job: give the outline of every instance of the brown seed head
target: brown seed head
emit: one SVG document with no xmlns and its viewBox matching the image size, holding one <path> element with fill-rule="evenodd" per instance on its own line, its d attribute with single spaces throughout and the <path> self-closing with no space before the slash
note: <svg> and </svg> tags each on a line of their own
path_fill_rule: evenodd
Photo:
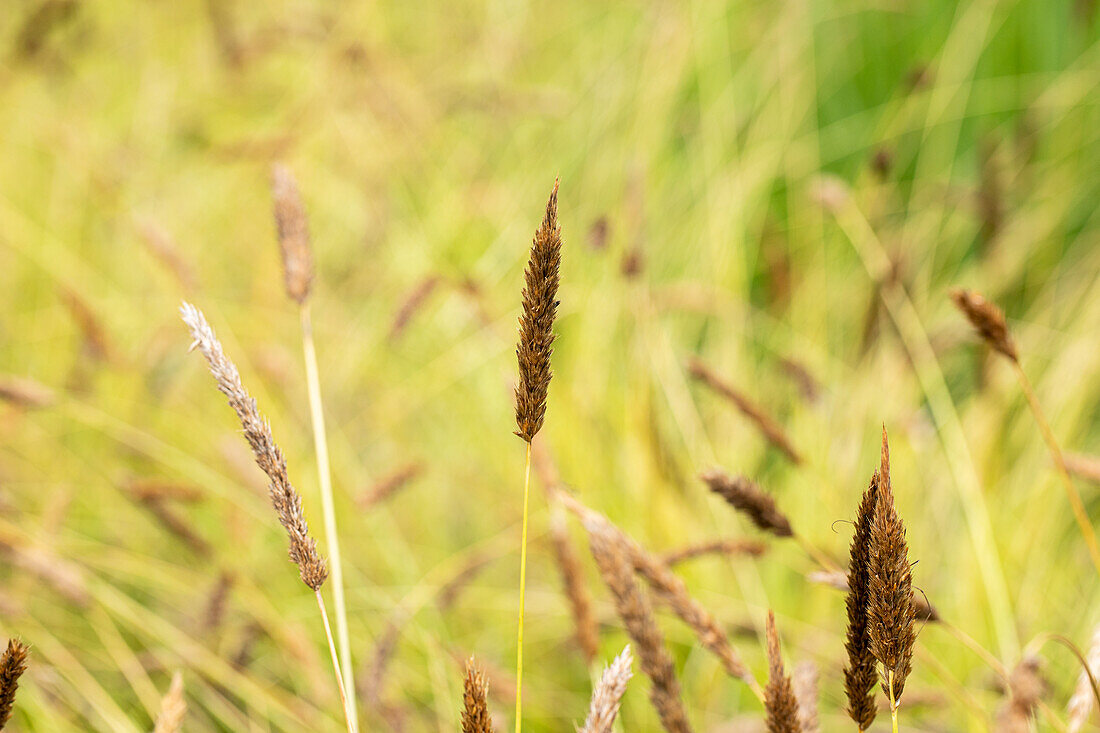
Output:
<svg viewBox="0 0 1100 733">
<path fill-rule="evenodd" d="M 225 395 L 241 422 L 244 434 L 258 466 L 266 473 L 270 482 L 268 489 L 269 496 L 278 518 L 288 535 L 290 559 L 298 565 L 302 581 L 316 592 L 328 577 L 325 562 L 318 552 L 304 516 L 301 497 L 290 483 L 284 457 L 273 439 L 269 425 L 259 412 L 255 401 L 244 387 L 237 368 L 225 354 L 219 341 L 200 310 L 185 302 L 181 308 L 182 318 L 189 327 L 196 347 L 203 353 L 221 392 Z"/>
<path fill-rule="evenodd" d="M 475 664 L 472 658 L 466 663 L 466 673 L 464 685 L 464 707 L 462 715 L 462 733 L 492 733 L 493 729 L 487 701 L 488 691 L 488 685 L 482 672 Z"/>
<path fill-rule="evenodd" d="M 849 572 L 846 581 L 848 592 L 846 599 L 848 626 L 845 646 L 847 651 L 848 663 L 844 670 L 845 690 L 848 701 L 847 713 L 862 731 L 868 730 L 876 716 L 877 710 L 873 692 L 877 679 L 877 661 L 871 649 L 868 612 L 870 593 L 871 532 L 878 493 L 879 476 L 876 471 L 860 503 L 855 524 L 855 532 L 851 543 Z"/>
<path fill-rule="evenodd" d="M 302 305 L 309 296 L 313 277 L 313 264 L 307 218 L 303 201 L 296 180 L 288 167 L 276 163 L 271 170 L 273 204 L 278 237 L 283 261 L 285 285 L 289 298 Z"/>
<path fill-rule="evenodd" d="M 1030 722 L 1045 690 L 1045 683 L 1041 676 L 1040 661 L 1038 657 L 1030 655 L 1024 657 L 1013 670 L 1009 677 L 1009 695 L 997 712 L 995 721 L 997 733 L 1028 733 L 1031 729 Z"/>
<path fill-rule="evenodd" d="M 766 722 L 769 733 L 800 733 L 799 714 L 799 706 L 794 694 L 790 678 L 786 674 L 781 656 L 780 643 L 775 624 L 774 613 L 769 609 L 766 626 L 767 653 L 769 664 L 769 678 L 765 693 Z"/>
<path fill-rule="evenodd" d="M 534 237 L 526 270 L 521 316 L 519 322 L 520 338 L 516 349 L 520 379 L 515 391 L 516 405 L 517 435 L 529 443 L 541 428 L 544 420 L 548 388 L 552 375 L 550 361 L 554 339 L 553 324 L 558 304 L 557 295 L 561 257 L 561 232 L 557 217 L 558 182 L 556 180 L 547 204 L 545 216 Z"/>
<path fill-rule="evenodd" d="M 628 644 L 606 669 L 593 693 L 588 714 L 580 733 L 611 733 L 619 710 L 620 704 L 628 683 L 632 676 L 632 668 L 633 658 Z"/>
<path fill-rule="evenodd" d="M 882 665 L 883 690 L 889 695 L 891 686 L 895 703 L 900 699 L 910 669 L 915 638 L 912 584 L 904 526 L 896 511 L 891 485 L 887 436 L 884 427 L 877 499 L 871 531 L 870 574 L 868 610 L 868 623 L 873 654 Z"/>
<path fill-rule="evenodd" d="M 0 729 L 4 728 L 11 716 L 19 679 L 27 667 L 28 647 L 20 641 L 15 639 L 10 639 L 7 648 L 0 657 Z"/>
<path fill-rule="evenodd" d="M 745 395 L 726 381 L 700 359 L 693 357 L 688 363 L 688 372 L 694 378 L 702 382 L 731 403 L 747 418 L 754 424 L 768 442 L 785 454 L 794 464 L 801 464 L 801 458 L 781 426 L 762 409 Z"/>
<path fill-rule="evenodd" d="M 604 516 L 582 504 L 569 494 L 559 491 L 553 494 L 563 505 L 578 516 L 586 527 L 599 527 L 607 542 L 613 544 L 622 553 L 638 575 L 645 579 L 659 600 L 668 606 L 696 635 L 702 645 L 716 656 L 728 674 L 743 681 L 759 695 L 760 689 L 752 674 L 729 641 L 726 631 L 704 607 L 690 595 L 684 582 L 658 557 L 648 551 Z"/>
<path fill-rule="evenodd" d="M 155 724 L 154 733 L 181 733 L 186 712 L 186 703 L 184 697 L 182 675 L 177 671 L 173 676 L 169 690 L 162 700 L 161 709 Z"/>
<path fill-rule="evenodd" d="M 1018 352 L 1009 332 L 1003 312 L 995 305 L 987 301 L 979 293 L 962 289 L 956 289 L 951 292 L 952 300 L 964 314 L 982 338 L 991 347 L 1013 361 L 1018 361 Z"/>
<path fill-rule="evenodd" d="M 759 528 L 780 537 L 789 537 L 794 535 L 789 520 L 779 511 L 773 498 L 744 476 L 732 477 L 716 468 L 705 471 L 700 477 L 713 491 L 724 499 L 734 508 L 743 513 Z"/>
<path fill-rule="evenodd" d="M 672 658 L 665 647 L 663 636 L 654 618 L 651 604 L 635 583 L 633 570 L 627 549 L 623 547 L 620 536 L 606 519 L 594 512 L 588 511 L 582 519 L 589 537 L 592 554 L 604 580 L 613 597 L 616 609 L 639 654 L 642 668 L 651 681 L 650 699 L 666 731 L 670 733 L 689 733 L 691 729 L 686 716 Z"/>
</svg>

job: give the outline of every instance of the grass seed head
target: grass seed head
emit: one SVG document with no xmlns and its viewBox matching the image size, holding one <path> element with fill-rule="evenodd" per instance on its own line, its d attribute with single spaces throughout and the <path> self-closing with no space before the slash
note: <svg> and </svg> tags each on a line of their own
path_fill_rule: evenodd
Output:
<svg viewBox="0 0 1100 733">
<path fill-rule="evenodd" d="M 904 525 L 897 513 L 891 486 L 887 434 L 883 427 L 881 462 L 878 477 L 878 493 L 871 529 L 870 573 L 868 611 L 868 622 L 872 651 L 882 666 L 883 688 L 889 696 L 891 689 L 895 703 L 900 699 L 911 665 L 915 635 L 914 625 L 915 617 L 910 566 Z"/>
<path fill-rule="evenodd" d="M 766 722 L 769 733 L 800 733 L 799 708 L 793 689 L 790 677 L 786 674 L 781 655 L 780 644 L 773 612 L 769 609 L 766 625 L 766 641 L 769 666 L 769 677 L 765 692 L 765 700 Z"/>
<path fill-rule="evenodd" d="M 301 497 L 290 482 L 284 456 L 274 440 L 268 423 L 260 413 L 255 401 L 244 387 L 235 364 L 225 355 L 221 345 L 202 312 L 188 302 L 181 306 L 182 318 L 189 328 L 194 340 L 193 348 L 198 348 L 206 359 L 219 387 L 240 420 L 246 440 L 251 448 L 257 464 L 269 478 L 269 496 L 278 518 L 288 535 L 290 559 L 297 564 L 303 582 L 314 591 L 318 591 L 327 577 L 327 566 L 317 550 L 304 515 Z"/>
<path fill-rule="evenodd" d="M 10 719 L 18 686 L 19 679 L 26 669 L 29 650 L 27 646 L 17 639 L 10 639 L 7 648 L 0 657 L 0 730 L 4 727 Z"/>
<path fill-rule="evenodd" d="M 471 658 L 467 663 L 464 685 L 464 707 L 462 715 L 462 733 L 492 733 L 493 729 L 488 706 L 488 685 L 484 675 Z"/>
<path fill-rule="evenodd" d="M 306 211 L 297 182 L 289 168 L 281 164 L 274 164 L 271 173 L 273 205 L 279 243 L 283 260 L 285 285 L 288 296 L 300 305 L 309 297 L 313 276 L 313 262 Z"/>
<path fill-rule="evenodd" d="M 956 289 L 950 294 L 954 302 L 989 346 L 1013 361 L 1018 361 L 1018 354 L 1016 346 L 1009 332 L 1004 314 L 997 306 L 989 302 L 978 293 L 963 289 Z"/>
<path fill-rule="evenodd" d="M 705 471 L 700 477 L 713 491 L 724 499 L 735 509 L 743 513 L 760 529 L 781 537 L 793 537 L 793 530 L 787 517 L 780 512 L 773 498 L 744 476 L 732 477 L 716 468 Z"/>
<path fill-rule="evenodd" d="M 522 296 L 522 312 L 519 323 L 520 336 L 516 351 L 520 378 L 515 390 L 517 435 L 530 444 L 544 422 L 548 389 L 552 374 L 550 362 L 554 337 L 553 326 L 558 304 L 557 295 L 561 257 L 561 232 L 557 217 L 558 182 L 556 180 L 546 206 L 545 216 L 534 237 L 525 274 L 525 285 Z"/>
</svg>

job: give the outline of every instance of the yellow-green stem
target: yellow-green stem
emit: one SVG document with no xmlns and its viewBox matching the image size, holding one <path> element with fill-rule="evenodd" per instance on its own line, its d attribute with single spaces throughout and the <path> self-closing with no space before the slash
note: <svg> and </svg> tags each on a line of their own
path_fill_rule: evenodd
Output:
<svg viewBox="0 0 1100 733">
<path fill-rule="evenodd" d="M 342 662 L 342 679 L 346 680 L 348 686 L 342 688 L 343 695 L 348 701 L 350 731 L 358 733 L 356 703 L 349 631 L 348 627 L 340 548 L 337 529 L 331 475 L 317 360 L 314 343 L 309 305 L 305 302 L 300 309 L 304 357 L 312 425 L 318 469 L 324 528 L 330 563 L 331 581 L 333 592 L 337 636 Z"/>
<path fill-rule="evenodd" d="M 341 671 L 340 662 L 336 650 L 325 604 L 320 589 L 316 589 L 315 593 L 323 623 L 324 628 L 343 707 L 345 718 L 349 733 L 354 733 L 356 729 L 349 704 L 349 697 L 346 693 L 346 689 Z"/>
<path fill-rule="evenodd" d="M 893 684 L 894 674 L 892 670 L 888 672 L 889 699 L 891 715 L 892 729 L 892 733 L 898 733 L 898 706 L 895 698 Z"/>
<path fill-rule="evenodd" d="M 531 443 L 528 442 L 526 452 L 522 524 L 519 605 L 517 644 L 516 701 L 515 724 L 515 733 L 520 733 L 522 725 L 522 682 L 523 660 L 524 618 L 526 579 L 526 566 L 528 523 L 528 509 L 531 457 Z"/>
<path fill-rule="evenodd" d="M 1056 466 L 1057 472 L 1063 484 L 1066 494 L 1096 570 L 1100 575 L 1100 546 L 1080 496 L 1076 490 L 1067 470 L 1062 452 L 1058 443 L 1026 375 L 1018 361 L 1011 361 L 1034 418 L 1047 445 Z"/>
</svg>

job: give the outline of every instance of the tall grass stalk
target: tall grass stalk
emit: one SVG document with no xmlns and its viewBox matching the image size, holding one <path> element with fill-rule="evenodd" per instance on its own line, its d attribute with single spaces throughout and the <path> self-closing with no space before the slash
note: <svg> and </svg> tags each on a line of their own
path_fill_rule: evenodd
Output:
<svg viewBox="0 0 1100 733">
<path fill-rule="evenodd" d="M 526 577 L 529 496 L 531 457 L 531 443 L 527 442 L 526 453 L 522 519 L 519 605 L 517 640 L 516 702 L 515 723 L 516 733 L 521 732 L 523 653 Z"/>
<path fill-rule="evenodd" d="M 1030 409 L 1055 464 L 1060 479 L 1083 538 L 1088 548 L 1092 562 L 1099 576 L 1100 574 L 1100 549 L 1095 532 L 1084 506 L 1080 495 L 1074 486 L 1066 465 L 1064 455 L 1026 374 L 1017 360 L 1010 360 Z"/>
<path fill-rule="evenodd" d="M 315 593 L 326 636 L 346 720 L 349 731 L 353 733 L 357 729 L 350 705 L 350 700 L 354 699 L 354 694 L 349 695 L 341 671 L 341 664 L 336 649 L 324 599 L 319 588 L 314 591 Z"/>
<path fill-rule="evenodd" d="M 339 645 L 343 683 L 341 685 L 352 733 L 357 733 L 358 721 L 352 661 L 343 578 L 341 555 L 336 521 L 330 465 L 318 368 L 309 304 L 305 302 L 300 307 L 303 347 L 312 426 L 318 469 L 323 521 L 329 555 L 337 638 Z"/>
</svg>

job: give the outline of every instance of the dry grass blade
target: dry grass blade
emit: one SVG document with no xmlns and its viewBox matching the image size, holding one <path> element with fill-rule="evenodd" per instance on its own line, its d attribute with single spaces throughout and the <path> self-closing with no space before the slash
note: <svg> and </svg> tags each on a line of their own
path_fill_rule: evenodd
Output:
<svg viewBox="0 0 1100 733">
<path fill-rule="evenodd" d="M 156 499 L 166 499 L 175 501 L 191 503 L 200 501 L 205 498 L 204 492 L 199 488 L 193 485 L 153 478 L 132 478 L 123 483 L 123 489 L 137 500 Z"/>
<path fill-rule="evenodd" d="M 359 497 L 358 503 L 364 510 L 377 505 L 391 498 L 405 487 L 423 472 L 423 465 L 417 461 L 405 465 L 379 480 Z"/>
<path fill-rule="evenodd" d="M 883 667 L 884 681 L 883 688 L 892 701 L 895 711 L 910 670 L 915 638 L 911 573 L 905 536 L 905 528 L 895 509 L 889 466 L 889 451 L 886 432 L 884 428 L 876 505 L 871 530 L 870 574 L 868 610 L 870 639 L 872 651 Z"/>
<path fill-rule="evenodd" d="M 1064 456 L 1065 467 L 1069 474 L 1095 483 L 1100 483 L 1100 457 L 1090 455 L 1070 453 L 1066 453 Z"/>
<path fill-rule="evenodd" d="M 877 679 L 876 659 L 872 650 L 869 622 L 872 526 L 878 499 L 879 476 L 876 472 L 860 503 L 851 544 L 849 572 L 845 584 L 847 588 L 846 605 L 848 624 L 845 645 L 849 661 L 844 669 L 845 689 L 848 702 L 847 713 L 863 732 L 869 728 L 877 713 L 873 692 Z"/>
<path fill-rule="evenodd" d="M 1096 703 L 1095 696 L 1089 674 L 1090 670 L 1094 678 L 1100 678 L 1100 626 L 1096 626 L 1087 655 L 1087 672 L 1084 668 L 1079 675 L 1074 692 L 1067 706 L 1067 733 L 1077 733 L 1085 726 Z"/>
<path fill-rule="evenodd" d="M 665 730 L 671 733 L 688 733 L 691 729 L 687 719 L 673 662 L 664 644 L 664 639 L 655 621 L 650 603 L 635 583 L 633 571 L 627 549 L 622 546 L 621 539 L 608 522 L 597 514 L 590 512 L 584 517 L 584 526 L 589 535 L 591 551 L 605 583 L 613 596 L 616 609 L 637 649 L 643 670 L 651 680 L 650 698 Z"/>
<path fill-rule="evenodd" d="M 492 733 L 493 729 L 487 701 L 488 693 L 488 685 L 481 670 L 475 666 L 473 658 L 467 662 L 464 686 L 464 707 L 462 715 L 462 733 Z"/>
<path fill-rule="evenodd" d="M 271 174 L 274 211 L 278 238 L 283 260 L 285 285 L 288 296 L 300 305 L 309 298 L 313 275 L 313 264 L 307 218 L 304 204 L 295 177 L 285 165 L 277 164 L 272 166 Z"/>
<path fill-rule="evenodd" d="M 209 543 L 198 534 L 192 523 L 178 513 L 166 504 L 164 500 L 156 497 L 147 497 L 138 500 L 141 505 L 166 530 L 181 541 L 193 552 L 201 558 L 210 558 L 213 554 L 213 550 Z"/>
<path fill-rule="evenodd" d="M 202 618 L 201 629 L 208 634 L 216 631 L 220 628 L 228 606 L 229 595 L 235 581 L 234 575 L 228 571 L 222 571 L 211 592 L 209 593 Z"/>
<path fill-rule="evenodd" d="M 714 540 L 688 546 L 675 550 L 665 552 L 662 557 L 665 564 L 671 567 L 686 561 L 709 555 L 743 555 L 756 558 L 762 556 L 767 550 L 767 545 L 759 541 L 747 540 Z"/>
<path fill-rule="evenodd" d="M 426 302 L 439 285 L 441 278 L 436 275 L 431 275 L 420 281 L 406 297 L 398 309 L 392 322 L 388 337 L 390 341 L 396 341 L 404 332 L 414 316 Z"/>
<path fill-rule="evenodd" d="M 516 434 L 529 443 L 540 430 L 545 416 L 548 388 L 552 375 L 550 360 L 554 338 L 553 323 L 556 315 L 562 240 L 557 217 L 558 182 L 556 181 L 546 206 L 545 216 L 534 237 L 526 270 L 519 327 L 520 336 L 517 349 L 520 379 L 515 391 L 517 429 Z"/>
<path fill-rule="evenodd" d="M 245 437 L 251 448 L 256 462 L 269 478 L 269 495 L 279 520 L 288 534 L 290 559 L 298 565 L 301 578 L 305 584 L 316 592 L 320 589 L 327 576 L 326 564 L 318 552 L 304 516 L 301 498 L 290 482 L 283 454 L 274 441 L 269 425 L 259 412 L 255 402 L 244 387 L 237 368 L 225 354 L 214 332 L 201 312 L 191 304 L 185 302 L 181 308 L 183 319 L 190 329 L 195 345 L 206 359 L 221 392 L 225 395 L 241 422 Z"/>
<path fill-rule="evenodd" d="M 593 693 L 588 714 L 580 733 L 611 733 L 628 683 L 632 676 L 633 658 L 628 644 L 606 669 Z"/>
<path fill-rule="evenodd" d="M 769 610 L 766 625 L 767 654 L 769 665 L 769 677 L 765 692 L 765 705 L 767 729 L 771 733 L 800 733 L 799 706 L 794 694 L 791 682 L 785 671 L 781 656 L 780 644 L 773 612 Z"/>
<path fill-rule="evenodd" d="M 566 527 L 563 506 L 557 494 L 568 490 L 560 482 L 560 475 L 545 445 L 545 440 L 532 443 L 532 467 L 545 489 L 550 505 L 550 537 L 555 557 L 561 576 L 564 590 L 574 622 L 575 638 L 588 664 L 592 665 L 598 653 L 598 625 L 592 609 L 590 593 L 582 572 L 580 562 Z"/>
<path fill-rule="evenodd" d="M 0 375 L 0 400 L 8 402 L 19 407 L 30 408 L 43 408 L 52 405 L 55 400 L 55 394 L 51 389 L 32 379 L 7 375 Z"/>
<path fill-rule="evenodd" d="M 42 548 L 15 544 L 0 537 L 0 549 L 10 554 L 10 561 L 12 565 L 36 577 L 78 608 L 85 608 L 91 604 L 91 595 L 83 572 L 80 567 Z"/>
<path fill-rule="evenodd" d="M 805 661 L 795 665 L 792 676 L 792 686 L 798 706 L 798 719 L 802 733 L 820 733 L 820 723 L 818 715 L 818 692 L 819 672 L 817 667 L 813 662 Z"/>
<path fill-rule="evenodd" d="M 1040 659 L 1035 656 L 1026 656 L 1013 670 L 1009 678 L 1009 696 L 996 713 L 995 725 L 998 733 L 1028 733 L 1031 729 L 1031 721 L 1045 688 L 1045 684 L 1040 674 Z"/>
<path fill-rule="evenodd" d="M 20 641 L 15 639 L 10 639 L 6 649 L 0 657 L 0 729 L 4 728 L 11 717 L 19 680 L 27 667 L 28 647 Z"/>
<path fill-rule="evenodd" d="M 986 300 L 978 293 L 963 289 L 956 289 L 951 292 L 951 297 L 955 304 L 963 313 L 988 345 L 1014 362 L 1018 361 L 1018 354 L 1016 346 L 1009 333 L 1003 312 L 996 306 Z"/>
<path fill-rule="evenodd" d="M 769 442 L 784 453 L 795 464 L 801 463 L 801 458 L 782 428 L 755 403 L 720 377 L 707 365 L 697 358 L 692 358 L 688 364 L 688 370 L 691 376 L 701 381 L 730 402 L 755 425 Z"/>
<path fill-rule="evenodd" d="M 555 503 L 552 509 L 550 521 L 550 536 L 556 561 L 561 575 L 563 587 L 573 617 L 576 640 L 588 664 L 592 664 L 598 652 L 598 627 L 592 610 L 590 594 L 584 579 L 580 563 L 568 533 L 563 512 L 559 504 Z"/>
<path fill-rule="evenodd" d="M 197 287 L 197 277 L 194 270 L 184 257 L 170 235 L 151 220 L 142 219 L 137 222 L 138 229 L 142 239 L 150 253 L 172 273 L 185 292 L 193 292 Z"/>
<path fill-rule="evenodd" d="M 705 471 L 700 477 L 712 491 L 720 496 L 735 509 L 743 513 L 760 529 L 781 537 L 793 537 L 793 530 L 787 517 L 780 512 L 773 498 L 764 492 L 746 477 L 740 476 L 735 478 L 716 468 Z"/>
<path fill-rule="evenodd" d="M 184 697 L 182 674 L 177 671 L 173 676 L 169 690 L 162 700 L 161 709 L 155 724 L 154 733 L 180 733 L 183 728 L 183 723 L 186 713 L 186 703 Z"/>
<path fill-rule="evenodd" d="M 462 592 L 493 559 L 485 555 L 475 555 L 448 581 L 440 587 L 436 595 L 436 602 L 440 610 L 447 610 L 453 606 Z"/>
</svg>

